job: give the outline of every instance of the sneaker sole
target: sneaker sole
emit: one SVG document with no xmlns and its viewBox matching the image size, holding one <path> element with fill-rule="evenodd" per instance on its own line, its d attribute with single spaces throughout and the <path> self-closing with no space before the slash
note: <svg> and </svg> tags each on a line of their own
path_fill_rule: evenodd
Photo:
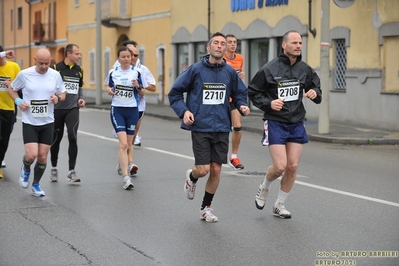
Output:
<svg viewBox="0 0 399 266">
<path fill-rule="evenodd" d="M 24 189 L 27 189 L 29 186 L 29 181 L 25 187 L 21 182 L 22 181 L 19 181 L 19 185 Z"/>
<path fill-rule="evenodd" d="M 229 161 L 228 160 L 228 165 L 235 170 L 243 170 L 244 168 L 244 166 L 240 167 L 241 168 L 237 168 Z"/>
<path fill-rule="evenodd" d="M 283 219 L 290 219 L 291 217 L 291 215 L 287 216 L 280 215 L 275 213 L 273 213 L 274 217 L 277 217 Z"/>
<path fill-rule="evenodd" d="M 129 171 L 129 174 L 131 177 L 137 174 L 138 170 L 138 167 L 137 166 L 133 168 Z"/>
<path fill-rule="evenodd" d="M 129 190 L 133 188 L 134 187 L 133 184 L 129 184 L 129 185 L 125 187 L 126 186 L 122 187 L 126 190 Z"/>
<path fill-rule="evenodd" d="M 79 178 L 75 180 L 68 178 L 67 177 L 67 181 L 75 183 L 77 183 L 81 182 L 80 178 Z"/>
<path fill-rule="evenodd" d="M 214 223 L 218 222 L 218 219 L 206 220 L 206 218 L 202 218 L 200 219 L 208 223 Z"/>
<path fill-rule="evenodd" d="M 277 213 L 273 210 L 273 215 L 276 217 L 283 219 L 290 219 L 291 218 L 291 214 L 281 215 Z"/>
<path fill-rule="evenodd" d="M 255 199 L 255 204 L 257 209 L 262 210 L 263 210 L 263 209 L 265 205 L 262 206 L 258 205 L 257 201 Z"/>
</svg>

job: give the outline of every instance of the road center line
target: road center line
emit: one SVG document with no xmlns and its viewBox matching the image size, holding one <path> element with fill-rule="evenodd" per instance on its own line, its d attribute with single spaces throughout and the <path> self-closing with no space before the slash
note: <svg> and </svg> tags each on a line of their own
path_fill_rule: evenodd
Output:
<svg viewBox="0 0 399 266">
<path fill-rule="evenodd" d="M 399 203 L 397 203 L 376 198 L 361 195 L 344 191 L 339 190 L 321 186 L 312 184 L 297 180 L 295 183 L 301 185 L 313 188 L 330 192 L 343 195 L 361 199 L 379 203 L 392 206 L 397 207 L 399 208 Z M 156 152 L 170 155 L 178 157 L 187 159 L 194 160 L 194 157 L 184 155 L 177 153 L 167 151 L 150 147 L 141 147 L 141 149 L 145 149 Z M 87 132 L 81 131 L 77 131 L 81 134 L 83 134 L 101 139 L 107 140 L 115 142 L 119 141 L 115 138 L 111 138 Z M 226 167 L 230 166 L 224 165 L 222 166 Z"/>
</svg>

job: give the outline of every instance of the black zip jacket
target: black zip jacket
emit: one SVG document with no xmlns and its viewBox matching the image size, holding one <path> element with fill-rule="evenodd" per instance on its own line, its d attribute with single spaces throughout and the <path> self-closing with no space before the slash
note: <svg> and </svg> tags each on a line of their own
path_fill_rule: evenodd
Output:
<svg viewBox="0 0 399 266">
<path fill-rule="evenodd" d="M 307 64 L 301 60 L 301 56 L 298 57 L 296 61 L 292 66 L 288 57 L 283 52 L 280 55 L 263 66 L 252 79 L 248 87 L 248 95 L 253 104 L 264 112 L 263 120 L 273 120 L 288 123 L 298 123 L 304 120 L 306 112 L 302 102 L 304 91 L 306 92 L 312 89 L 317 93 L 317 97 L 311 101 L 317 104 L 321 103 L 322 97 L 322 92 L 320 88 L 320 79 L 313 69 Z M 295 100 L 285 101 L 283 107 L 280 111 L 271 110 L 271 101 L 279 98 L 279 94 L 278 90 L 279 84 L 283 84 L 288 81 L 295 81 L 292 83 L 297 83 L 297 86 L 291 86 L 291 90 L 299 89 Z M 280 91 L 280 98 L 287 95 L 282 95 L 282 91 Z"/>
</svg>

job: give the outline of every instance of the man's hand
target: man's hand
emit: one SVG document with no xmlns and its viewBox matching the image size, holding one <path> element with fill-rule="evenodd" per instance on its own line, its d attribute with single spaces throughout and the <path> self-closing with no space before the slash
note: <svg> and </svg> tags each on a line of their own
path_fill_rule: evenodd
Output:
<svg viewBox="0 0 399 266">
<path fill-rule="evenodd" d="M 51 101 L 55 104 L 57 104 L 59 101 L 59 96 L 55 95 L 52 95 L 50 98 Z"/>
<path fill-rule="evenodd" d="M 242 79 L 246 78 L 245 77 L 245 71 L 244 73 L 241 69 L 238 73 L 239 77 Z"/>
<path fill-rule="evenodd" d="M 7 50 L 6 52 L 5 50 L 6 56 L 6 58 L 8 59 L 12 59 L 16 56 L 15 55 L 13 50 Z"/>
<path fill-rule="evenodd" d="M 194 122 L 194 118 L 193 114 L 189 111 L 188 110 L 184 113 L 183 122 L 186 125 L 192 125 Z"/>
<path fill-rule="evenodd" d="M 272 110 L 279 111 L 281 110 L 284 104 L 284 99 L 275 99 L 277 100 L 273 100 L 271 103 L 271 106 Z"/>
<path fill-rule="evenodd" d="M 308 98 L 312 100 L 316 98 L 317 97 L 317 93 L 312 89 L 311 88 L 308 92 L 303 95 L 304 98 Z"/>
<path fill-rule="evenodd" d="M 87 102 L 83 99 L 79 99 L 78 102 L 78 106 L 80 107 L 84 107 L 86 103 Z"/>
<path fill-rule="evenodd" d="M 239 107 L 241 108 L 240 109 L 241 113 L 245 115 L 245 116 L 250 114 L 250 108 L 247 106 L 243 105 Z"/>
</svg>

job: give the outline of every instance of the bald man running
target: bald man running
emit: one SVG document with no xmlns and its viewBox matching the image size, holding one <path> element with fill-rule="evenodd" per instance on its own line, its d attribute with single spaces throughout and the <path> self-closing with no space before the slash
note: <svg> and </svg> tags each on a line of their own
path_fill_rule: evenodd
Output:
<svg viewBox="0 0 399 266">
<path fill-rule="evenodd" d="M 34 57 L 35 65 L 21 71 L 13 82 L 9 88 L 9 95 L 13 98 L 15 103 L 22 112 L 22 117 L 23 139 L 25 151 L 19 182 L 20 186 L 25 189 L 29 187 L 29 179 L 31 171 L 31 165 L 36 161 L 34 168 L 34 176 L 32 184 L 32 191 L 34 196 L 41 197 L 45 196 L 45 192 L 41 190 L 39 183 L 46 168 L 47 156 L 52 143 L 54 127 L 54 105 L 65 99 L 66 92 L 63 81 L 60 74 L 56 70 L 49 68 L 51 61 L 51 53 L 46 49 L 39 49 Z M 23 95 L 23 99 L 19 98 L 17 91 L 22 89 Z"/>
</svg>

